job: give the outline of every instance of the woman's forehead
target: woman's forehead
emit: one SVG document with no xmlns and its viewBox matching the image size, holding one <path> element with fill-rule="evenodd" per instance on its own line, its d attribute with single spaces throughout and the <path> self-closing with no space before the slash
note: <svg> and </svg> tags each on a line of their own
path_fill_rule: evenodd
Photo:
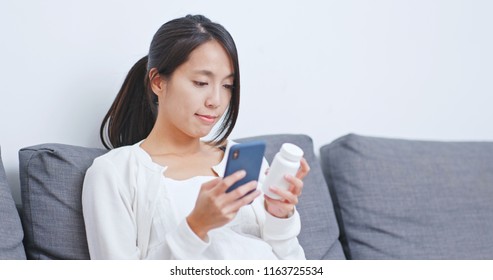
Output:
<svg viewBox="0 0 493 280">
<path fill-rule="evenodd" d="M 201 45 L 192 51 L 187 61 L 182 65 L 179 68 L 193 74 L 198 74 L 208 76 L 216 76 L 223 78 L 233 76 L 234 71 L 233 64 L 229 55 L 221 44 L 214 40 L 211 40 Z"/>
</svg>

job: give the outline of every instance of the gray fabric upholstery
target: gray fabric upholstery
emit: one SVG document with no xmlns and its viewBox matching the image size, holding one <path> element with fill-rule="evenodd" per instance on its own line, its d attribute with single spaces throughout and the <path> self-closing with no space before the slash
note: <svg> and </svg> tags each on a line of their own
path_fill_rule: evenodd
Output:
<svg viewBox="0 0 493 280">
<path fill-rule="evenodd" d="M 28 258 L 33 259 L 89 259 L 80 200 L 82 185 L 85 172 L 92 163 L 94 158 L 104 153 L 104 150 L 56 144 L 45 144 L 22 149 L 19 153 L 22 197 L 24 206 L 23 220 L 26 236 L 25 241 Z M 314 259 L 343 259 L 344 255 L 340 244 L 337 238 L 339 233 L 329 194 L 318 162 L 313 152 L 313 144 L 309 137 L 301 135 L 274 135 L 256 138 L 265 140 L 267 144 L 266 157 L 270 162 L 282 143 L 289 142 L 299 145 L 306 153 L 306 157 L 312 169 L 310 175 L 305 178 L 305 188 L 300 202 L 298 206 L 302 221 L 302 231 L 300 235 L 300 242 L 304 248 L 307 258 Z"/>
<path fill-rule="evenodd" d="M 303 149 L 305 153 L 305 157 L 311 168 L 309 175 L 304 180 L 304 188 L 297 209 L 300 213 L 302 225 L 301 232 L 299 236 L 300 243 L 304 249 L 307 259 L 345 259 L 339 239 L 339 230 L 333 209 L 332 203 L 320 166 L 319 162 L 314 153 L 312 138 L 305 135 L 287 135 L 279 135 L 261 136 L 241 139 L 237 142 L 252 140 L 264 140 L 267 144 L 265 156 L 267 160 L 271 163 L 274 156 L 279 150 L 282 144 L 288 142 L 297 145 Z"/>
<path fill-rule="evenodd" d="M 493 143 L 479 142 L 442 142 L 401 140 L 359 136 L 352 134 L 343 137 L 320 149 L 323 169 L 333 198 L 342 235 L 341 239 L 347 257 L 354 259 L 493 259 Z"/>
<path fill-rule="evenodd" d="M 44 144 L 19 150 L 21 189 L 21 194 L 23 205 L 22 221 L 25 234 L 24 243 L 28 259 L 88 259 L 89 256 L 82 213 L 81 198 L 82 185 L 86 170 L 91 165 L 94 158 L 103 154 L 105 150 L 64 145 L 60 144 Z"/>
<path fill-rule="evenodd" d="M 24 248 L 22 243 L 23 237 L 23 232 L 20 219 L 9 187 L 1 156 L 1 150 L 0 153 L 0 260 L 17 260 L 26 259 Z"/>
</svg>

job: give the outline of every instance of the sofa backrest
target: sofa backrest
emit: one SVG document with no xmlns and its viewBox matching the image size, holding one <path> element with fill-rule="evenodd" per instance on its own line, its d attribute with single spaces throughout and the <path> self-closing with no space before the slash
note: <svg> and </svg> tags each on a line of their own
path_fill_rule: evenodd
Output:
<svg viewBox="0 0 493 280">
<path fill-rule="evenodd" d="M 274 156 L 280 149 L 283 143 L 291 143 L 299 146 L 304 152 L 304 156 L 311 168 L 310 173 L 303 179 L 304 185 L 302 193 L 297 209 L 300 215 L 302 226 L 300 234 L 298 238 L 300 243 L 304 249 L 307 259 L 345 259 L 339 239 L 339 230 L 335 216 L 334 210 L 326 182 L 325 182 L 318 158 L 314 154 L 313 140 L 308 136 L 284 134 L 285 135 L 279 135 L 261 136 L 241 139 L 237 141 L 239 142 L 254 140 L 261 140 L 266 141 L 267 145 L 265 157 L 270 164 Z"/>
<path fill-rule="evenodd" d="M 341 232 L 341 240 L 347 257 L 353 259 L 493 259 L 493 142 L 443 142 L 403 140 L 368 137 L 351 134 L 339 139 L 321 148 L 320 152 L 322 165 L 334 202 Z"/>
<path fill-rule="evenodd" d="M 91 165 L 94 158 L 105 153 L 103 149 L 88 148 L 58 144 L 45 144 L 21 149 L 19 153 L 22 202 L 23 200 L 23 222 L 25 234 L 25 245 L 28 259 L 88 259 L 89 257 L 82 213 L 81 198 L 82 185 L 86 170 Z M 247 140 L 260 139 L 266 141 L 266 157 L 270 163 L 273 156 L 279 149 L 282 143 L 289 142 L 299 145 L 305 151 L 305 155 L 311 167 L 311 173 L 304 179 L 305 186 L 301 200 L 297 208 L 300 214 L 302 222 L 302 228 L 299 238 L 308 259 L 343 259 L 344 255 L 340 244 L 338 240 L 339 232 L 330 197 L 318 161 L 314 155 L 312 141 L 308 136 L 300 135 L 272 135 L 238 140 L 240 142 Z"/>
<path fill-rule="evenodd" d="M 3 260 L 26 259 L 26 257 L 22 241 L 23 239 L 23 233 L 20 219 L 13 199 L 4 168 L 0 150 L 0 226 L 0 259 Z"/>
<path fill-rule="evenodd" d="M 88 148 L 58 144 L 44 144 L 21 149 L 19 153 L 22 209 L 22 222 L 25 234 L 24 243 L 27 259 L 89 259 L 84 223 L 82 215 L 81 197 L 83 180 L 86 171 L 92 163 L 93 159 L 105 153 L 103 149 Z"/>
</svg>

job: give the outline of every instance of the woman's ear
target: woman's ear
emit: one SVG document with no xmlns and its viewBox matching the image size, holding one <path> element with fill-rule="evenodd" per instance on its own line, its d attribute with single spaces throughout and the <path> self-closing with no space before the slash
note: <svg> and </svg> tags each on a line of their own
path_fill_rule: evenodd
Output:
<svg viewBox="0 0 493 280">
<path fill-rule="evenodd" d="M 152 91 L 158 96 L 162 95 L 166 90 L 166 80 L 162 78 L 157 69 L 156 68 L 152 68 L 149 72 L 149 78 Z"/>
</svg>

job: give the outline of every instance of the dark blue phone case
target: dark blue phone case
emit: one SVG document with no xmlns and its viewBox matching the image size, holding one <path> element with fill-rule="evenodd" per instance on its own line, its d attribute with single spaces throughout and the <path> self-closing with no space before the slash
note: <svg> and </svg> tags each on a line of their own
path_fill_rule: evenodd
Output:
<svg viewBox="0 0 493 280">
<path fill-rule="evenodd" d="M 226 166 L 224 177 L 226 177 L 237 171 L 242 170 L 246 170 L 246 176 L 228 188 L 226 192 L 230 192 L 238 187 L 247 183 L 251 181 L 258 180 L 261 167 L 264 155 L 265 149 L 265 142 L 259 141 L 253 141 L 244 143 L 236 144 L 231 147 L 228 156 L 228 160 Z"/>
</svg>

